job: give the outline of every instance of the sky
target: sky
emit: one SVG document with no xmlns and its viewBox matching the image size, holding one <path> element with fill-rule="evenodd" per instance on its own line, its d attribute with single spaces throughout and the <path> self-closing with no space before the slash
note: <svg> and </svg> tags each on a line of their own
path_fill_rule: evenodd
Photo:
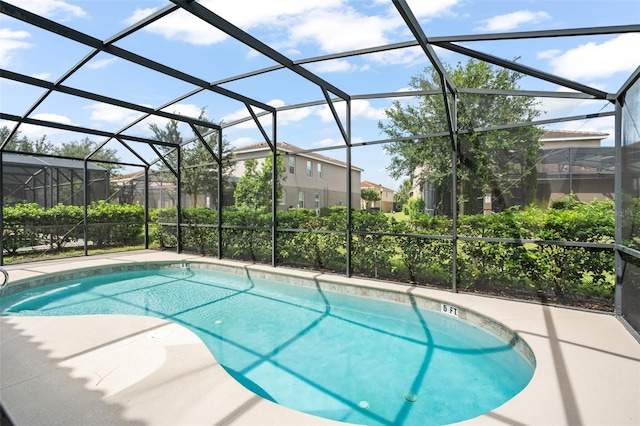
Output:
<svg viewBox="0 0 640 426">
<path fill-rule="evenodd" d="M 293 61 L 412 40 L 411 32 L 392 3 L 386 0 L 203 0 L 199 3 Z M 510 0 L 411 0 L 407 1 L 427 37 L 640 24 L 640 0 Z M 467 42 L 464 46 L 547 72 L 614 94 L 640 64 L 640 32 L 583 37 L 541 38 L 531 40 Z M 114 44 L 120 47 L 211 83 L 277 64 L 273 60 L 205 24 L 183 11 L 177 11 Z M 65 81 L 64 85 L 156 109 L 191 92 L 196 86 L 141 67 L 116 56 L 101 52 Z M 420 47 L 402 49 L 303 65 L 321 79 L 352 96 L 408 90 L 410 79 L 430 65 Z M 0 14 L 0 68 L 54 83 L 93 49 Z M 17 6 L 104 41 L 144 17 L 172 3 L 158 0 L 9 0 Z M 113 132 L 121 131 L 141 115 L 137 112 L 60 93 L 52 93 L 33 112 L 29 117 Z M 277 108 L 325 100 L 321 88 L 289 70 L 280 70 L 224 83 L 221 87 Z M 327 104 L 278 111 L 277 139 L 306 149 L 344 147 L 344 140 Z M 250 116 L 244 104 L 206 90 L 166 107 L 166 111 L 197 117 L 203 107 L 209 120 L 227 125 Z M 386 120 L 385 110 L 395 98 L 353 100 L 351 111 L 351 139 L 355 143 L 385 139 L 377 124 Z M 400 183 L 388 175 L 389 158 L 382 145 L 373 145 L 353 150 L 352 163 L 364 170 L 361 178 L 396 190 Z M 45 91 L 3 78 L 0 79 L 0 112 L 23 116 Z M 539 105 L 545 119 L 614 110 L 610 102 L 541 98 Z M 33 139 L 43 137 L 56 144 L 90 138 L 101 144 L 104 140 L 100 137 L 23 124 L 19 132 Z M 239 147 L 265 140 L 252 120 L 224 128 L 223 135 L 233 146 Z M 555 124 L 546 128 L 609 133 L 604 143 L 613 144 L 613 118 L 594 119 Z M 520 80 L 520 89 L 554 91 L 572 90 L 527 76 Z M 151 137 L 150 122 L 164 127 L 165 118 L 150 117 L 123 132 L 129 135 Z M 436 47 L 439 61 L 452 65 L 468 59 L 457 54 Z M 117 150 L 124 162 L 139 162 L 115 140 L 106 145 Z M 142 144 L 132 146 L 144 159 L 152 160 L 155 154 Z M 326 151 L 322 154 L 344 160 L 344 149 Z M 335 105 L 344 124 L 344 101 Z M 264 120 L 265 130 L 271 135 L 271 119 Z M 0 126 L 14 127 L 15 123 L 1 120 Z M 183 135 L 190 136 L 189 128 L 183 127 Z"/>
</svg>

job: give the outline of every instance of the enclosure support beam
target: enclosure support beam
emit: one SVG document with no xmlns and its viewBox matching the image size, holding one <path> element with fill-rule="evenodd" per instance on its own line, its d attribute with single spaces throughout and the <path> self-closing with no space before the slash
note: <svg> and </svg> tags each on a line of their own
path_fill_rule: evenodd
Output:
<svg viewBox="0 0 640 426">
<path fill-rule="evenodd" d="M 89 186 L 88 183 L 89 177 L 88 166 L 88 162 L 85 158 L 84 162 L 84 166 L 83 185 L 84 189 L 83 204 L 83 236 L 84 240 L 83 244 L 84 250 L 84 255 L 88 257 L 88 202 L 89 204 L 88 195 Z"/>
<path fill-rule="evenodd" d="M 455 131 L 451 133 L 452 143 L 453 148 L 452 151 L 452 291 L 457 292 L 458 283 L 457 280 L 458 276 L 457 271 L 457 252 L 458 230 L 458 214 L 457 191 L 457 173 L 458 155 L 457 146 L 458 148 L 457 135 L 458 128 L 457 121 L 457 96 L 454 92 L 453 96 L 452 109 L 452 119 L 453 121 L 452 126 Z M 446 97 L 444 102 L 447 102 Z"/>
<path fill-rule="evenodd" d="M 463 47 L 456 44 L 442 42 L 444 43 L 433 43 L 442 48 L 492 64 L 499 66 L 549 82 L 565 87 L 570 88 L 583 93 L 589 94 L 599 99 L 608 99 L 607 93 L 573 81 L 560 77 L 523 65 L 487 54 Z"/>
<path fill-rule="evenodd" d="M 330 91 L 336 95 L 346 100 L 349 98 L 348 94 L 301 66 L 296 64 L 291 60 L 262 42 L 224 19 L 199 3 L 187 0 L 171 0 L 173 3 L 178 5 L 190 13 L 237 40 L 278 63 L 309 81 L 326 90 Z"/>
<path fill-rule="evenodd" d="M 176 221 L 177 219 L 176 236 L 177 240 L 176 247 L 177 252 L 179 255 L 182 251 L 182 196 L 181 173 L 181 148 L 177 146 L 176 151 L 177 155 L 176 176 L 176 181 L 177 203 L 176 201 L 177 210 Z"/>
<path fill-rule="evenodd" d="M 145 249 L 149 249 L 149 173 L 150 167 L 146 164 L 144 171 L 144 215 L 145 219 L 144 228 L 144 245 Z"/>
<path fill-rule="evenodd" d="M 624 263 L 618 248 L 623 244 L 622 237 L 623 208 L 622 203 L 623 194 L 622 189 L 622 180 L 623 176 L 622 165 L 622 113 L 623 101 L 621 97 L 616 100 L 615 129 L 615 176 L 614 180 L 615 208 L 615 241 L 616 245 L 615 256 L 615 281 L 614 304 L 614 315 L 622 315 L 622 301 L 623 269 Z"/>
<path fill-rule="evenodd" d="M 218 158 L 219 160 L 217 174 L 218 178 L 217 185 L 217 199 L 218 203 L 217 208 L 217 255 L 218 259 L 222 259 L 222 212 L 224 196 L 223 191 L 223 176 L 222 163 L 223 149 L 222 142 L 223 144 L 222 129 L 217 132 L 217 140 Z"/>
<path fill-rule="evenodd" d="M 347 277 L 351 277 L 353 272 L 351 263 L 352 257 L 352 174 L 352 155 L 351 138 L 351 101 L 347 99 L 346 108 L 346 169 L 346 185 L 347 189 L 346 194 L 346 204 L 347 208 L 346 215 L 346 271 Z"/>
<path fill-rule="evenodd" d="M 271 146 L 272 152 L 272 183 L 271 187 L 272 191 L 272 214 L 271 227 L 272 241 L 271 248 L 272 246 L 271 262 L 273 267 L 277 266 L 277 218 L 277 212 L 278 196 L 277 189 L 279 185 L 278 165 L 277 160 L 278 160 L 277 143 L 277 113 L 275 110 L 272 115 L 272 131 L 273 145 Z M 257 117 L 253 119 L 258 123 Z M 263 132 L 262 125 L 260 127 Z"/>
</svg>

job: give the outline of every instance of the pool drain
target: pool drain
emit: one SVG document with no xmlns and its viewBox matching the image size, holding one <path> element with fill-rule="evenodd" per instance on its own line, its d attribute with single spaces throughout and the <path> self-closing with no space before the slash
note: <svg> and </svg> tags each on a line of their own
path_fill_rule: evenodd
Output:
<svg viewBox="0 0 640 426">
<path fill-rule="evenodd" d="M 359 403 L 358 401 L 358 407 L 365 410 L 369 408 L 370 406 L 370 405 L 367 401 L 363 400 L 362 399 Z"/>
<path fill-rule="evenodd" d="M 408 402 L 416 402 L 418 398 L 418 395 L 413 393 L 409 391 L 408 391 L 403 394 L 403 399 Z"/>
</svg>

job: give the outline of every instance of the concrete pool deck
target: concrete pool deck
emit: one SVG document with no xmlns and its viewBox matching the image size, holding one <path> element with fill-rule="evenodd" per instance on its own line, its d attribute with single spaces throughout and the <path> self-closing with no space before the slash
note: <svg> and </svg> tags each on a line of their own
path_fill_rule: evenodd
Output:
<svg viewBox="0 0 640 426">
<path fill-rule="evenodd" d="M 340 423 L 291 410 L 258 397 L 232 379 L 195 335 L 182 326 L 154 318 L 119 315 L 67 317 L 0 317 L 0 403 L 14 425 L 110 425 L 123 424 L 148 425 L 335 425 Z M 511 400 L 491 412 L 461 423 L 467 425 L 489 424 L 528 425 L 640 425 L 640 342 L 612 315 L 422 288 L 403 286 L 406 291 L 477 311 L 504 324 L 519 334 L 533 350 L 537 365 L 531 383 Z M 157 251 L 139 251 L 6 266 L 11 282 L 53 272 L 131 262 L 162 261 L 192 261 L 242 265 L 249 264 Z M 337 281 L 398 289 L 397 285 L 367 280 L 328 276 Z M 292 274 L 321 276 L 315 272 L 275 268 Z M 251 265 L 252 270 L 275 270 L 269 266 Z"/>
</svg>

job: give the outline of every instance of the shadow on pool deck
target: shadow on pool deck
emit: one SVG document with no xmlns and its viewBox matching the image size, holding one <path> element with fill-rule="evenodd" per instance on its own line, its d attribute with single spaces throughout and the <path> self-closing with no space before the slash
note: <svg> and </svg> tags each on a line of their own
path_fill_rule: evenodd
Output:
<svg viewBox="0 0 640 426">
<path fill-rule="evenodd" d="M 105 401 L 105 392 L 97 388 L 92 390 L 86 378 L 74 376 L 72 368 L 62 366 L 64 360 L 52 355 L 49 347 L 27 332 L 9 318 L 3 316 L 1 326 L 2 347 L 11 347 L 11 351 L 2 351 L 0 398 L 9 420 L 16 425 L 57 424 L 64 420 L 70 424 L 91 424 L 97 417 L 114 424 L 144 425 L 144 422 L 125 420 L 123 406 Z M 42 413 L 38 406 L 46 406 L 54 410 L 49 418 L 41 418 Z M 39 377 L 46 377 L 46 380 L 38 380 L 38 386 L 31 386 L 27 383 Z M 83 354 L 68 354 L 67 359 Z M 120 337 L 125 340 L 128 335 Z"/>
</svg>

